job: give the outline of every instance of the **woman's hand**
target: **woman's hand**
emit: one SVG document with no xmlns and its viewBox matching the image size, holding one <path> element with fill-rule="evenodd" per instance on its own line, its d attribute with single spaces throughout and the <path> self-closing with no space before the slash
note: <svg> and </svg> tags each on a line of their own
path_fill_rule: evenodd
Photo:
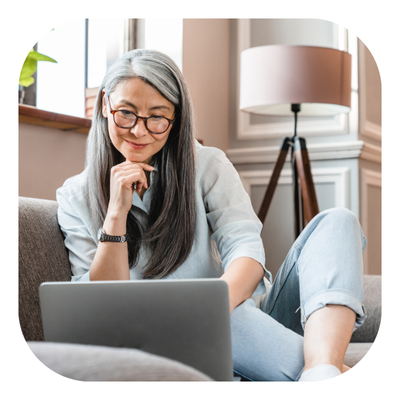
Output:
<svg viewBox="0 0 400 400">
<path fill-rule="evenodd" d="M 127 215 L 132 205 L 132 197 L 135 183 L 136 185 L 136 191 L 140 192 L 142 188 L 148 187 L 145 171 L 151 171 L 155 168 L 145 163 L 135 163 L 126 161 L 111 168 L 110 183 L 110 200 L 106 217 L 103 224 L 103 230 L 110 235 L 121 236 L 126 234 L 126 227 Z M 127 242 L 122 243 L 108 242 L 100 242 L 90 269 L 90 280 L 130 280 L 130 275 L 129 271 Z"/>
<path fill-rule="evenodd" d="M 154 167 L 144 163 L 135 163 L 128 161 L 122 163 L 115 166 L 111 169 L 110 182 L 110 200 L 108 210 L 108 212 L 116 214 L 121 214 L 125 216 L 128 214 L 132 204 L 133 192 L 135 189 L 139 194 L 143 187 L 147 189 L 148 185 L 145 171 L 153 171 Z M 136 183 L 136 189 L 134 187 Z"/>
</svg>

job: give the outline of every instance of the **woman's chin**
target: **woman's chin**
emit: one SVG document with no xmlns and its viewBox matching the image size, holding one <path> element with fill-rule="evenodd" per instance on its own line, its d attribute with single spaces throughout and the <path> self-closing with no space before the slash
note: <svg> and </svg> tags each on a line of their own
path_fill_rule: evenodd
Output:
<svg viewBox="0 0 400 400">
<path fill-rule="evenodd" d="M 142 157 L 138 156 L 129 155 L 126 157 L 126 161 L 129 161 L 133 163 L 142 163 L 149 164 L 152 158 L 152 157 L 147 158 L 143 156 Z"/>
</svg>

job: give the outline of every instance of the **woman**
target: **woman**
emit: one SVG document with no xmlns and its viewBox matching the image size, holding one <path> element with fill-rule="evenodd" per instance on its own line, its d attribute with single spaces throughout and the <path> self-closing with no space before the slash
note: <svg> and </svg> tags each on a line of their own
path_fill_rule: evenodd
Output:
<svg viewBox="0 0 400 400">
<path fill-rule="evenodd" d="M 252 380 L 317 380 L 339 375 L 347 368 L 343 364 L 344 354 L 354 329 L 362 324 L 364 317 L 362 302 L 362 256 L 365 240 L 355 215 L 344 209 L 333 209 L 319 214 L 308 224 L 291 249 L 267 295 L 263 276 L 272 277 L 265 267 L 264 251 L 260 235 L 262 225 L 255 215 L 248 197 L 233 166 L 220 150 L 201 146 L 196 142 L 191 101 L 183 76 L 171 59 L 157 51 L 133 50 L 117 60 L 107 73 L 98 94 L 87 149 L 86 166 L 83 173 L 67 180 L 57 192 L 59 224 L 64 234 L 73 273 L 72 281 L 99 280 L 213 278 L 217 277 L 226 281 L 229 288 L 234 369 L 239 374 Z"/>
</svg>

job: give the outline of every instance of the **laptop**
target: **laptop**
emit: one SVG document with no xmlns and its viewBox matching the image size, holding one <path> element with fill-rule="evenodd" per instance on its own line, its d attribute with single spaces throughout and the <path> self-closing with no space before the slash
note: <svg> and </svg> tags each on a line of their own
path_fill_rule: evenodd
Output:
<svg viewBox="0 0 400 400">
<path fill-rule="evenodd" d="M 233 381 L 233 373 L 228 288 L 227 283 L 219 279 L 206 279 L 174 280 L 111 281 L 81 282 L 45 282 L 40 285 L 39 292 L 45 341 L 109 346 L 139 349 L 157 355 L 179 361 L 200 371 L 217 381 Z"/>
</svg>

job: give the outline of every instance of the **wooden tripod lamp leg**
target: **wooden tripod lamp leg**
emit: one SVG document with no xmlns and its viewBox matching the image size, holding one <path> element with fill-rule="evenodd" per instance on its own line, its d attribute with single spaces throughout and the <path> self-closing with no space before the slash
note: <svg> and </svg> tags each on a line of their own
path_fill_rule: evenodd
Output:
<svg viewBox="0 0 400 400">
<path fill-rule="evenodd" d="M 312 177 L 309 159 L 305 139 L 296 136 L 294 139 L 294 152 L 298 174 L 301 184 L 302 197 L 303 201 L 304 217 L 304 226 L 316 215 L 318 214 L 318 207 L 313 180 Z"/>
<path fill-rule="evenodd" d="M 293 145 L 292 147 L 291 153 L 292 179 L 293 192 L 294 208 L 294 226 L 295 238 L 297 238 L 301 232 L 304 226 L 303 225 L 304 217 L 302 209 L 302 204 L 300 196 L 301 191 L 299 191 L 298 182 L 298 171 Z"/>
<path fill-rule="evenodd" d="M 272 175 L 262 202 L 260 209 L 258 213 L 258 217 L 263 224 L 264 222 L 270 205 L 272 200 L 282 168 L 285 162 L 286 158 L 290 145 L 292 142 L 290 138 L 285 138 L 281 146 L 280 152 L 276 163 L 274 167 L 273 173 Z"/>
</svg>

